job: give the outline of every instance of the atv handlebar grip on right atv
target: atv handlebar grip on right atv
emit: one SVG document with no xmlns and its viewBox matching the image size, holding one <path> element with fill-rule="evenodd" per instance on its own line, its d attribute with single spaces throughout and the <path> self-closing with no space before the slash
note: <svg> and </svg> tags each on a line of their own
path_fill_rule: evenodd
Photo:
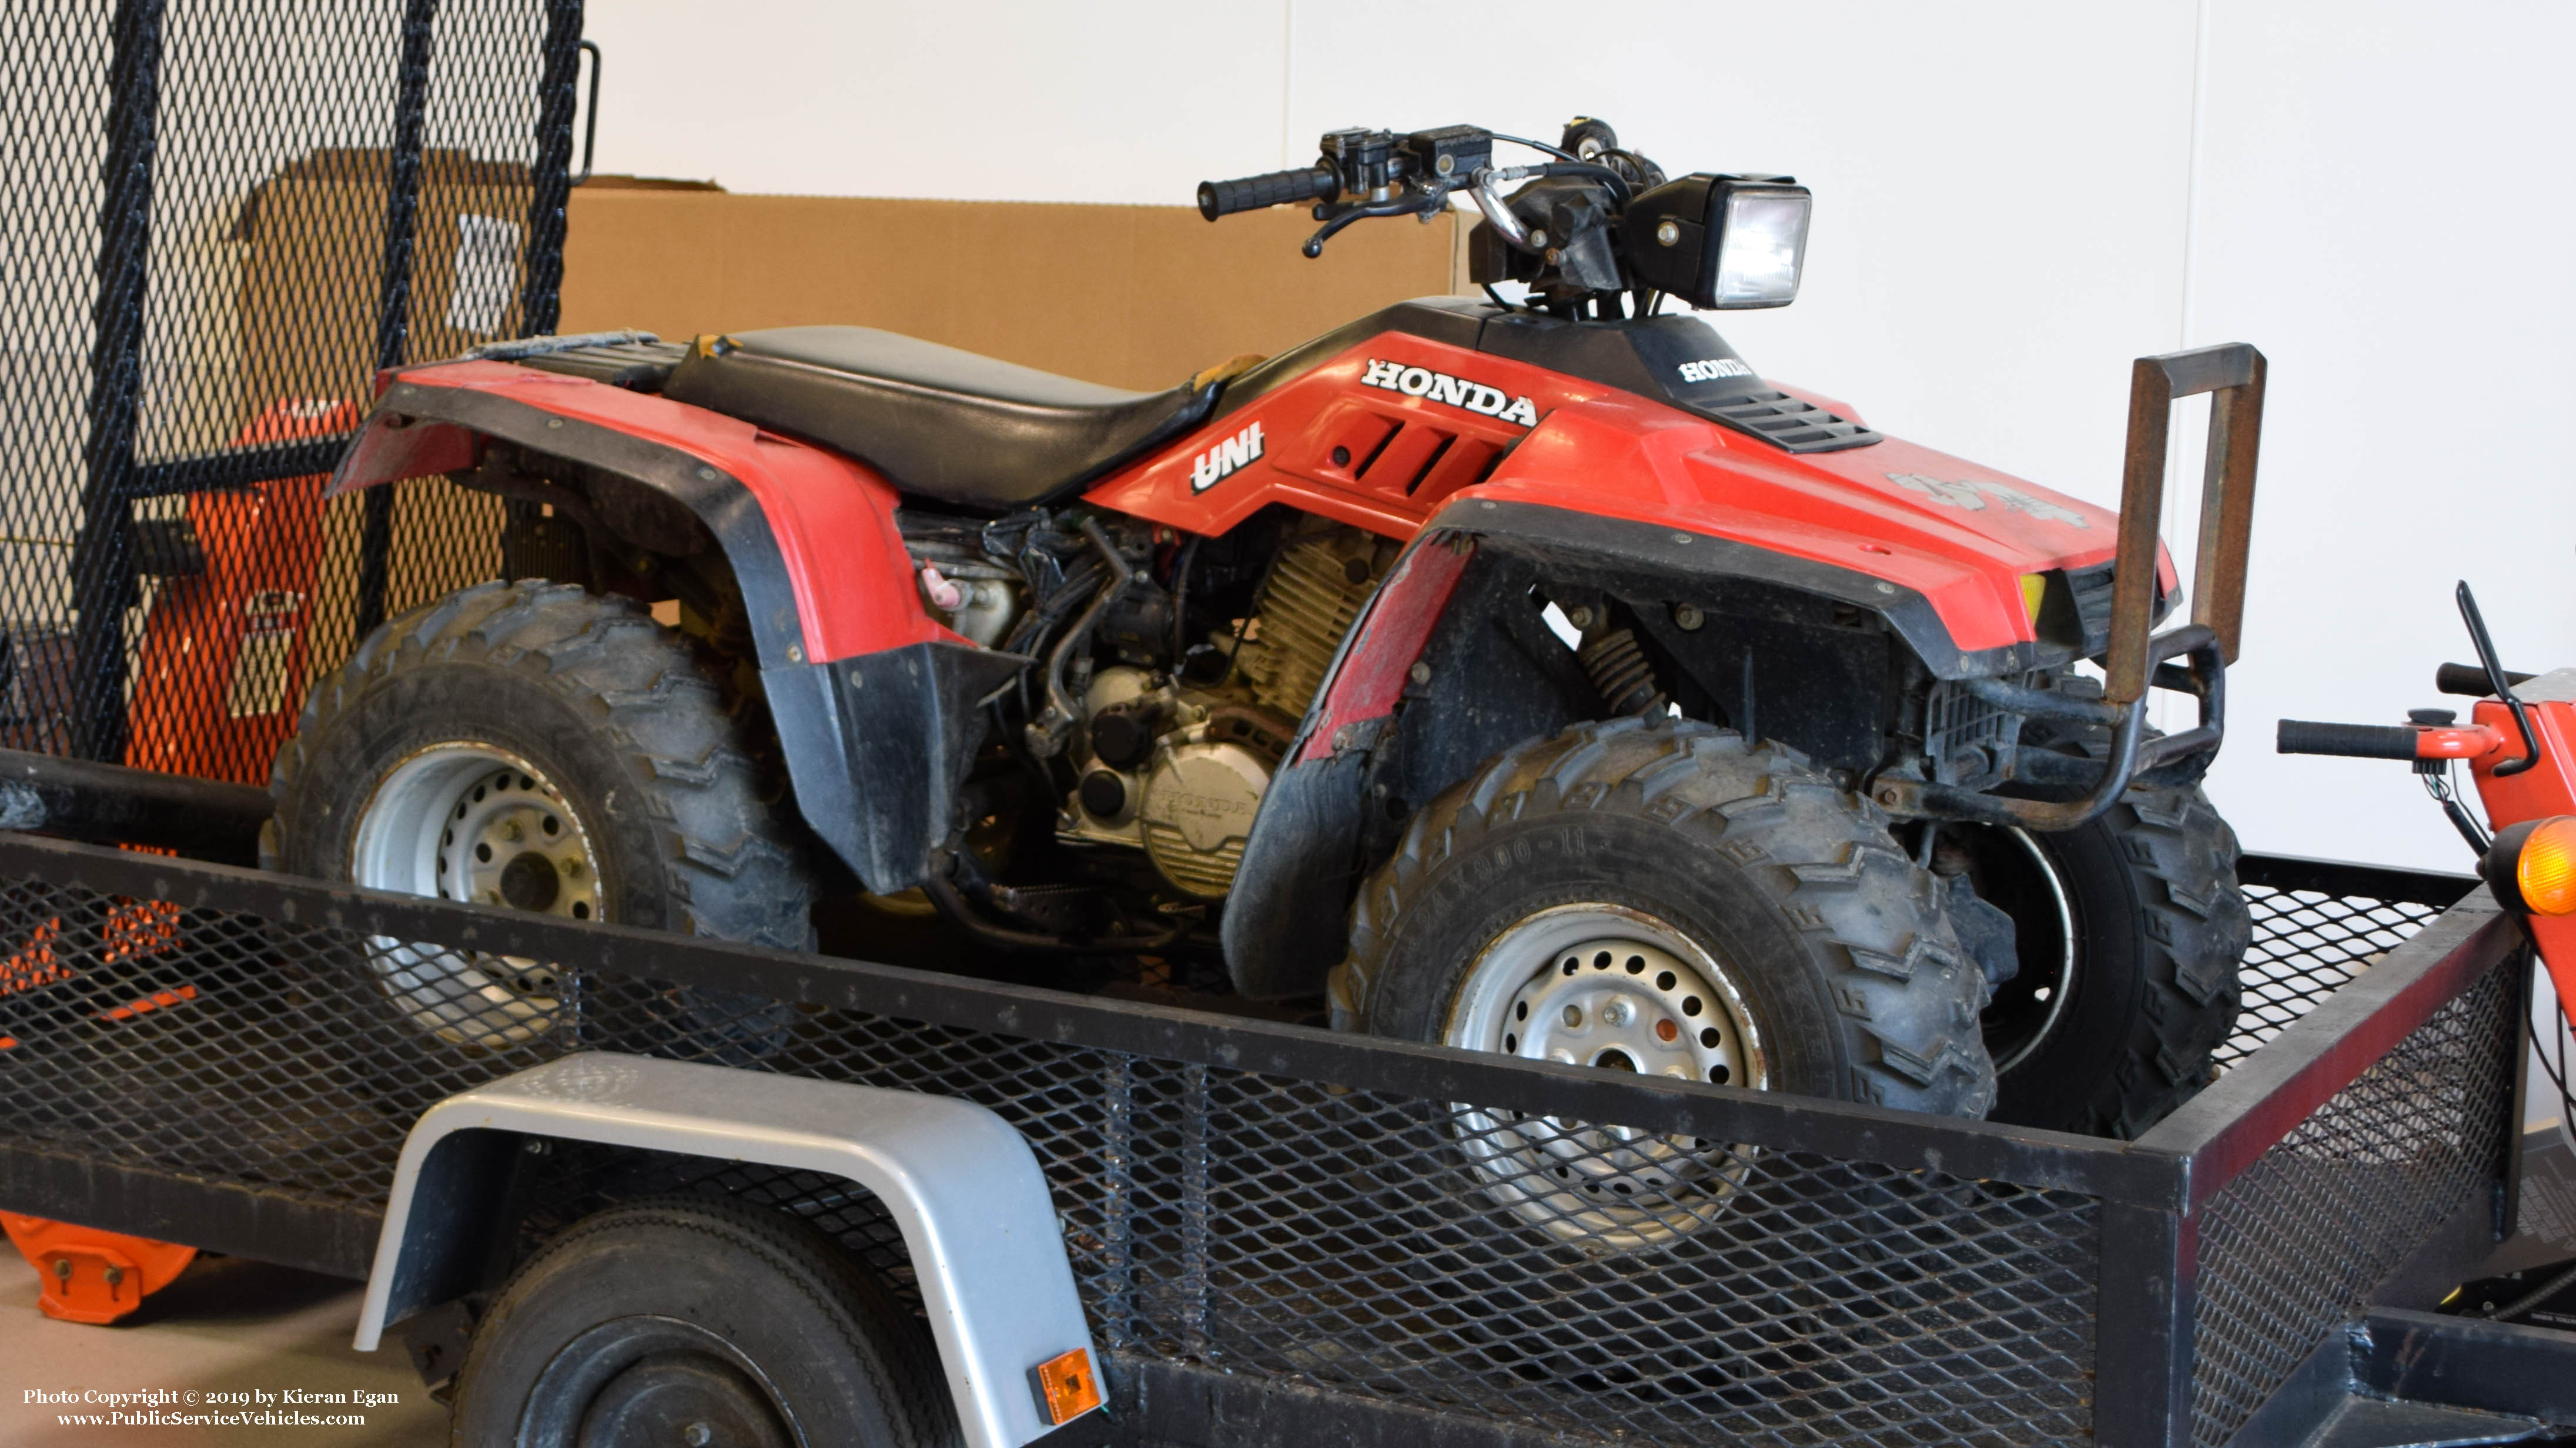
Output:
<svg viewBox="0 0 2576 1448">
<path fill-rule="evenodd" d="M 2488 697 L 2492 692 L 2492 683 L 2482 666 L 2474 664 L 2446 663 L 2438 667 L 2435 678 L 2435 688 L 2443 694 L 2478 698 Z M 2530 680 L 2534 675 L 2507 670 L 2504 676 L 2508 687 L 2518 686 Z"/>
<path fill-rule="evenodd" d="M 1284 204 L 1330 199 L 1339 193 L 1339 178 L 1331 168 L 1320 165 L 1231 180 L 1202 182 L 1197 189 L 1197 206 L 1203 216 L 1212 222 L 1226 215 Z"/>
<path fill-rule="evenodd" d="M 2414 761 L 2417 757 L 2417 731 L 2410 727 L 2319 722 L 2282 719 L 2278 724 L 2277 753 Z"/>
</svg>

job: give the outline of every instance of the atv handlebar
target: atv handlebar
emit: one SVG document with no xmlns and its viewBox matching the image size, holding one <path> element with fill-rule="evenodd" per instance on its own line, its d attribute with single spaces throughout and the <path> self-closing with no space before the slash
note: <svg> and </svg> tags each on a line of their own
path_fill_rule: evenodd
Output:
<svg viewBox="0 0 2576 1448">
<path fill-rule="evenodd" d="M 2418 731 L 2411 726 L 2350 724 L 2282 719 L 2278 723 L 2277 748 L 2278 753 L 2412 761 L 2418 758 Z"/>
<path fill-rule="evenodd" d="M 1223 216 L 1285 204 L 1332 200 L 1340 191 L 1340 178 L 1333 169 L 1322 164 L 1236 179 L 1202 182 L 1197 189 L 1197 206 L 1204 218 L 1212 222 Z"/>
</svg>

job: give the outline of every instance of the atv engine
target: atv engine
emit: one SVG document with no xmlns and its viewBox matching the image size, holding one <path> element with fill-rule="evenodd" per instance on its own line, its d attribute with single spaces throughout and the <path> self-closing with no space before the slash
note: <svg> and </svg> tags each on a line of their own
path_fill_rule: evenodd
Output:
<svg viewBox="0 0 2576 1448">
<path fill-rule="evenodd" d="M 1341 643 L 1398 551 L 1396 544 L 1349 526 L 1308 518 L 1284 538 L 1250 616 L 1208 633 L 1208 646 L 1227 667 L 1214 683 L 1193 684 L 1188 674 L 1119 663 L 1093 670 L 1082 694 L 1084 726 L 1073 752 L 1082 774 L 1060 814 L 1057 831 L 1063 840 L 1140 847 L 1169 886 L 1193 898 L 1214 900 L 1229 893 L 1263 794 Z"/>
</svg>

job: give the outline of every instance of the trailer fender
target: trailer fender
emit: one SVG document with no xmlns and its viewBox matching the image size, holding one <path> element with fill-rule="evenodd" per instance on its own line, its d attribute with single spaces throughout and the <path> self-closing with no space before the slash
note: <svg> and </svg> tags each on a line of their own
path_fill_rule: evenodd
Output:
<svg viewBox="0 0 2576 1448">
<path fill-rule="evenodd" d="M 896 491 L 865 465 L 704 409 L 583 379 L 493 361 L 464 361 L 414 368 L 393 376 L 329 485 L 334 495 L 403 478 L 470 470 L 493 439 L 629 479 L 684 507 L 717 540 L 743 597 L 769 710 L 780 735 L 799 812 L 820 838 L 874 893 L 893 893 L 919 884 L 954 823 L 956 790 L 981 732 L 977 703 L 1030 661 L 977 647 L 938 623 L 925 609 L 895 517 Z M 919 740 L 919 754 L 880 764 L 854 740 Z"/>
<path fill-rule="evenodd" d="M 1024 1138 L 991 1110 L 954 1098 L 602 1052 L 574 1054 L 447 1098 L 419 1117 L 400 1156 L 355 1339 L 359 1351 L 374 1351 L 388 1325 L 477 1288 L 493 1235 L 516 1227 L 502 1220 L 510 1162 L 539 1139 L 577 1141 L 762 1164 L 843 1178 L 875 1195 L 903 1235 L 966 1441 L 975 1448 L 1015 1448 L 1055 1429 L 1034 1386 L 1036 1368 L 1077 1350 L 1097 1364 L 1044 1175 Z"/>
</svg>

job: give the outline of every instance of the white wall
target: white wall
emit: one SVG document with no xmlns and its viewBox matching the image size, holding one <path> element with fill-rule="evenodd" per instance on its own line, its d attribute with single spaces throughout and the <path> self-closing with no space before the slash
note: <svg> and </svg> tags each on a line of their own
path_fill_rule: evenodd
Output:
<svg viewBox="0 0 2576 1448">
<path fill-rule="evenodd" d="M 2232 680 L 2235 736 L 2211 787 L 2251 848 L 2461 869 L 2465 853 L 2399 766 L 2272 756 L 2273 718 L 2393 720 L 2431 695 L 2432 666 L 2467 654 L 2449 600 L 2454 578 L 2475 580 L 2509 662 L 2528 669 L 2576 662 L 2570 571 L 2576 508 L 2564 433 L 2576 387 L 2569 266 L 2576 9 L 2557 4 L 2426 6 L 2349 0 L 2132 0 L 2126 4 L 1394 4 L 1384 0 L 1274 0 L 1261 4 L 862 4 L 844 0 L 601 0 L 589 25 L 609 57 L 598 160 L 602 170 L 716 178 L 737 191 L 1186 203 L 1197 181 L 1297 162 L 1326 127 L 1475 123 L 1547 137 L 1571 113 L 1598 113 L 1670 168 L 1793 171 L 1819 194 L 1804 295 L 1793 309 L 1715 319 L 1762 370 L 1848 400 L 1886 429 L 2098 501 L 2115 502 L 2129 358 L 2240 338 L 2263 346 L 2273 365 L 2245 655 Z M 1032 298 L 1079 278 L 1031 277 Z"/>
</svg>

